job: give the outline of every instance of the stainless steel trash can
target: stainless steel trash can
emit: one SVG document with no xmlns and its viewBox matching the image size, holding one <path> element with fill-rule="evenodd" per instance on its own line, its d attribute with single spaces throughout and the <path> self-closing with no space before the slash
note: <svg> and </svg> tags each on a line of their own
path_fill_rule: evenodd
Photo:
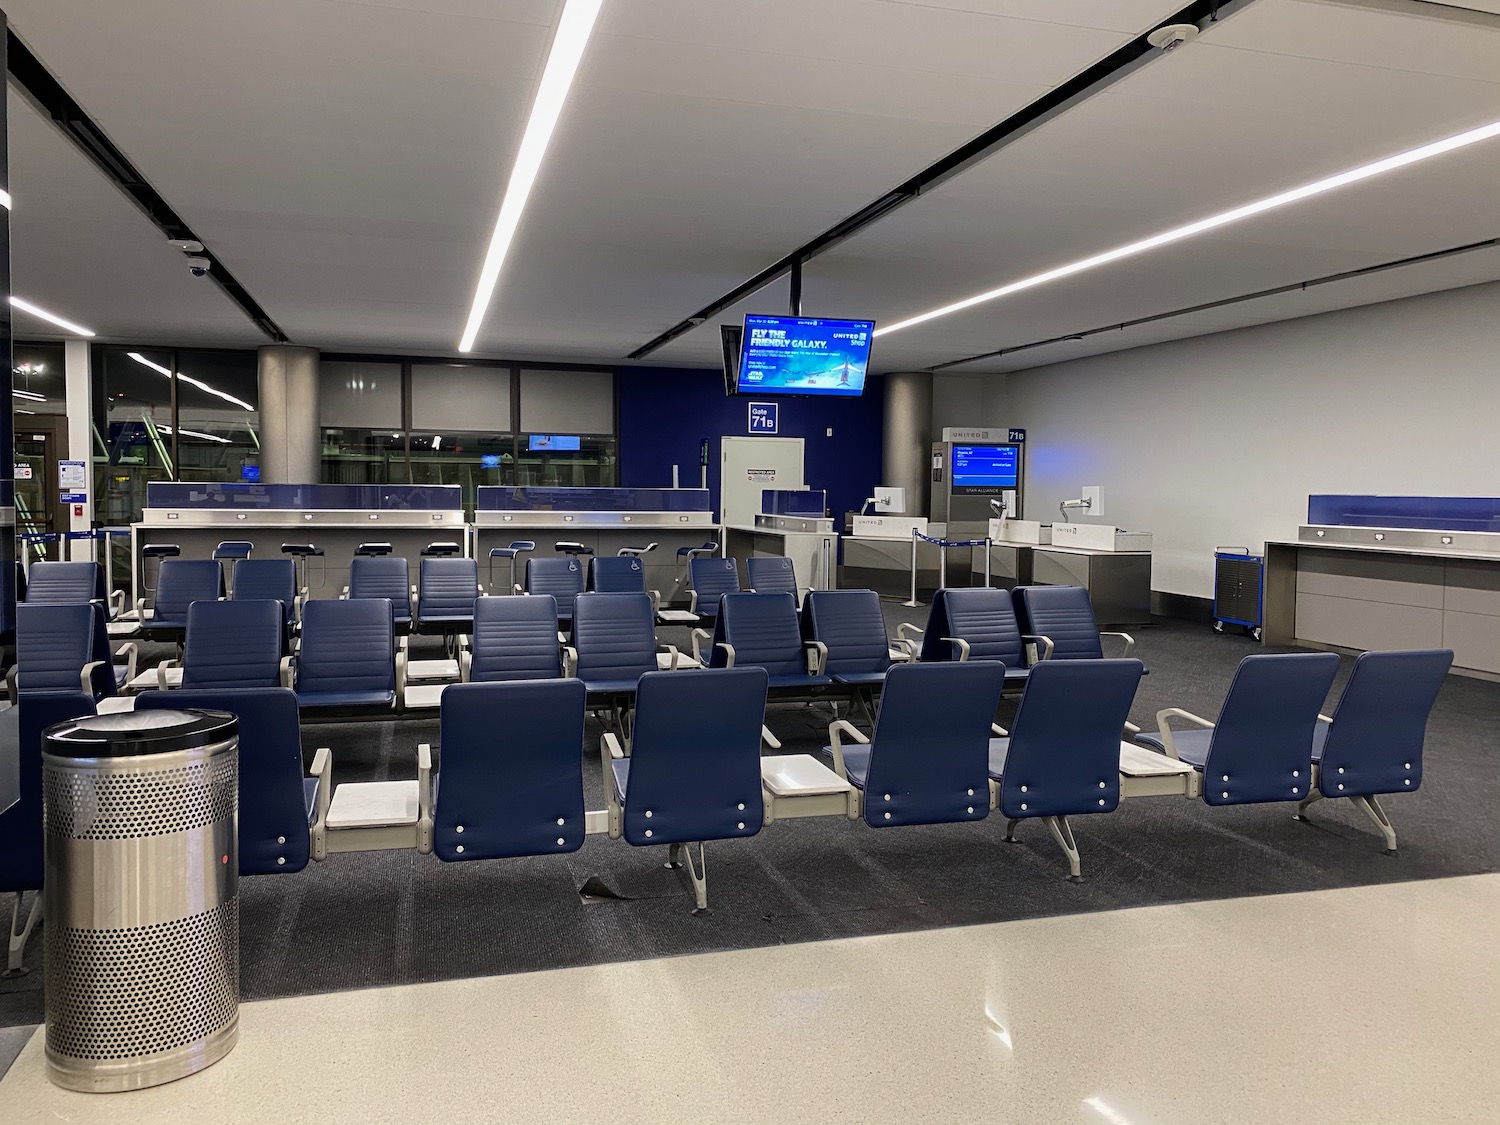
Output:
<svg viewBox="0 0 1500 1125">
<path fill-rule="evenodd" d="M 43 745 L 46 1058 L 50 1080 L 69 1089 L 97 1092 L 137 1089 L 178 1079 L 215 1063 L 232 1049 L 238 1034 L 239 960 L 237 876 L 237 719 L 229 713 L 198 710 L 159 710 L 85 717 L 47 729 Z"/>
</svg>

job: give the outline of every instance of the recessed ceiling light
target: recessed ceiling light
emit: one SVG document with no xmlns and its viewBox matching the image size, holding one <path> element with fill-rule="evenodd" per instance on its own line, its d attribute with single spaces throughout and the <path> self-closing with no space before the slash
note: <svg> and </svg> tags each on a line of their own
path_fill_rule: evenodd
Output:
<svg viewBox="0 0 1500 1125">
<path fill-rule="evenodd" d="M 22 311 L 47 321 L 72 333 L 87 337 L 92 337 L 96 334 L 90 330 L 47 311 L 27 301 L 12 295 L 9 300 L 12 306 Z"/>
<path fill-rule="evenodd" d="M 471 351 L 492 298 L 506 256 L 553 133 L 602 4 L 602 0 L 567 0 L 551 48 L 510 176 L 478 282 L 474 299 L 458 348 L 462 353 Z"/>
<path fill-rule="evenodd" d="M 1226 226 L 1263 213 L 1499 136 L 1500 120 L 1474 129 L 1264 198 L 1260 200 L 1093 255 L 876 329 L 873 334 L 877 337 L 960 311 Z"/>
<path fill-rule="evenodd" d="M 255 411 L 256 407 L 240 399 L 181 372 L 177 372 L 177 379 L 248 411 Z M 129 352 L 129 358 L 170 378 L 172 374 L 171 370 L 146 358 L 138 352 Z"/>
<path fill-rule="evenodd" d="M 198 431 L 183 428 L 174 431 L 183 436 L 188 436 L 222 444 L 232 444 L 230 439 Z M 173 427 L 159 423 L 156 428 L 160 431 L 166 433 L 174 433 Z"/>
</svg>

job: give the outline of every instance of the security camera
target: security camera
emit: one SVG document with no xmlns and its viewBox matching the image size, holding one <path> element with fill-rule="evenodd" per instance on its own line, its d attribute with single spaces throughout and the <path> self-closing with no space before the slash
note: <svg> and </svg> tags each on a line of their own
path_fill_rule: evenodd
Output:
<svg viewBox="0 0 1500 1125">
<path fill-rule="evenodd" d="M 188 267 L 194 277 L 203 277 L 210 274 L 212 263 L 209 258 L 190 254 L 187 258 Z"/>
<path fill-rule="evenodd" d="M 1148 44 L 1166 52 L 1170 52 L 1197 37 L 1200 31 L 1195 24 L 1168 24 L 1154 30 L 1147 36 Z"/>
</svg>

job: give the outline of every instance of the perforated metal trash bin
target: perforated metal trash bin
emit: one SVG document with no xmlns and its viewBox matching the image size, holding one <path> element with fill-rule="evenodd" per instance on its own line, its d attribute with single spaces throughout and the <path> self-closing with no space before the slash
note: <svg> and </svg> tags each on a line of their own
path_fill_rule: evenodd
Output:
<svg viewBox="0 0 1500 1125">
<path fill-rule="evenodd" d="M 239 962 L 237 852 L 237 719 L 229 713 L 198 710 L 159 710 L 85 717 L 47 729 L 43 746 L 46 1059 L 52 1082 L 70 1089 L 99 1092 L 136 1089 L 177 1079 L 213 1064 L 233 1047 L 238 1033 Z"/>
</svg>

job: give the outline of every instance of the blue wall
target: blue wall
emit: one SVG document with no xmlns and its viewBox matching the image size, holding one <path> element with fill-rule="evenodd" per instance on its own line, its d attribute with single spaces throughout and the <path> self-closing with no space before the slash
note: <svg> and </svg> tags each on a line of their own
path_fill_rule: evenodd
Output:
<svg viewBox="0 0 1500 1125">
<path fill-rule="evenodd" d="M 747 435 L 748 396 L 726 397 L 722 372 L 716 369 L 630 368 L 618 372 L 619 480 L 626 487 L 670 487 L 672 464 L 681 465 L 682 486 L 697 486 L 700 438 L 710 438 L 709 485 L 716 511 L 719 497 L 720 437 Z M 863 396 L 854 399 L 780 398 L 778 437 L 804 437 L 805 480 L 811 488 L 827 490 L 830 512 L 839 520 L 845 510 L 857 510 L 880 481 L 883 389 L 882 380 L 872 378 Z"/>
</svg>

